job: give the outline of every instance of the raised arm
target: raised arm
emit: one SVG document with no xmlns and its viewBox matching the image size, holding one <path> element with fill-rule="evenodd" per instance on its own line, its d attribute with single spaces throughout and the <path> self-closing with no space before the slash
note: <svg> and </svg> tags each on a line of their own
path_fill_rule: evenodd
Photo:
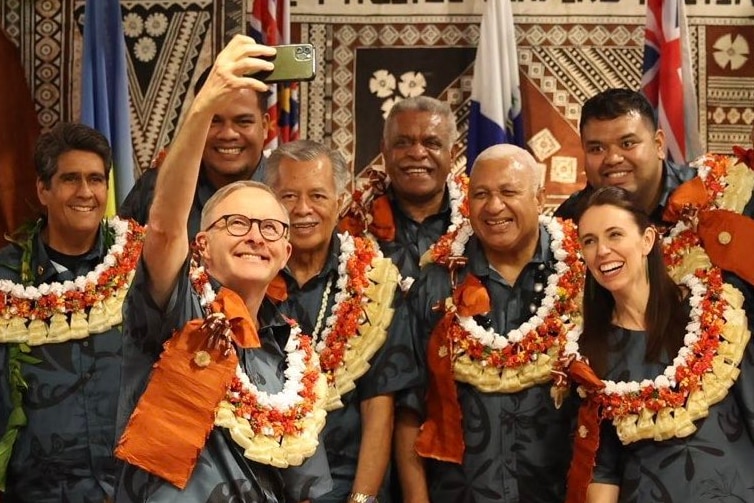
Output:
<svg viewBox="0 0 754 503">
<path fill-rule="evenodd" d="M 275 55 L 274 49 L 254 42 L 249 36 L 237 35 L 218 55 L 206 82 L 195 98 L 172 145 L 159 171 L 143 252 L 143 259 L 150 278 L 149 290 L 154 301 L 161 306 L 165 305 L 176 282 L 179 271 L 187 256 L 189 243 L 187 227 L 190 210 L 194 196 L 205 142 L 216 108 L 232 98 L 237 91 L 244 89 L 267 91 L 267 84 L 244 75 L 273 69 L 272 63 L 258 58 Z"/>
</svg>

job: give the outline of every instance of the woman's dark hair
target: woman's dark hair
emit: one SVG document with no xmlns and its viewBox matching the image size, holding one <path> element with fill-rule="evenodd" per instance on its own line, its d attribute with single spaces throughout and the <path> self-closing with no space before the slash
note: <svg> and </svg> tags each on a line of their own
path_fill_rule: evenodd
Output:
<svg viewBox="0 0 754 503">
<path fill-rule="evenodd" d="M 648 343 L 645 355 L 645 362 L 660 362 L 663 352 L 671 358 L 682 345 L 688 318 L 687 310 L 683 307 L 683 292 L 668 274 L 662 255 L 661 240 L 658 235 L 647 257 L 649 292 L 644 320 Z M 608 352 L 606 335 L 611 331 L 615 304 L 612 294 L 598 283 L 589 270 L 586 271 L 583 306 L 583 331 L 579 342 L 582 354 L 589 358 L 590 363 L 599 376 L 604 376 L 607 369 L 606 356 Z M 653 224 L 631 193 L 620 187 L 604 187 L 595 191 L 584 204 L 578 216 L 578 222 L 588 209 L 597 206 L 612 206 L 625 210 L 631 214 L 641 233 Z"/>
</svg>

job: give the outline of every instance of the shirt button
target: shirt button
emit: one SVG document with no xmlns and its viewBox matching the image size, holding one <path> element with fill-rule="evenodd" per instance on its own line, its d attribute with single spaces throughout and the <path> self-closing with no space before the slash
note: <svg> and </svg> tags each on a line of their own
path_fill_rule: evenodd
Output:
<svg viewBox="0 0 754 503">
<path fill-rule="evenodd" d="M 83 341 L 82 343 L 83 347 L 87 347 L 89 346 L 89 342 L 87 341 Z"/>
<path fill-rule="evenodd" d="M 92 375 L 90 372 L 86 372 L 84 375 L 85 379 L 87 380 L 91 379 Z"/>
</svg>

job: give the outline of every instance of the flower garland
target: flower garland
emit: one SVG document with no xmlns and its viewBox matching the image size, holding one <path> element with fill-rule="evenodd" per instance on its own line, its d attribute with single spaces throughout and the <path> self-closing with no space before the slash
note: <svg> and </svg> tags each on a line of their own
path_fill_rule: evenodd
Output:
<svg viewBox="0 0 754 503">
<path fill-rule="evenodd" d="M 448 335 L 454 354 L 454 373 L 457 380 L 469 383 L 485 392 L 501 392 L 512 393 L 549 380 L 552 368 L 552 361 L 571 326 L 580 318 L 580 297 L 583 286 L 584 266 L 579 257 L 576 229 L 572 221 L 540 216 L 540 223 L 546 226 L 551 238 L 550 247 L 556 260 L 554 273 L 549 276 L 544 291 L 545 295 L 540 306 L 529 320 L 504 335 L 481 327 L 472 316 L 462 316 L 456 313 L 456 321 L 452 326 Z M 464 254 L 461 248 L 459 256 Z"/>
<path fill-rule="evenodd" d="M 315 347 L 319 355 L 321 367 L 327 377 L 329 388 L 325 409 L 329 411 L 342 407 L 341 397 L 355 387 L 355 381 L 369 369 L 369 361 L 387 339 L 387 331 L 393 316 L 392 302 L 400 276 L 392 261 L 384 257 L 373 240 L 355 237 L 347 233 L 337 234 L 341 244 L 337 272 L 336 293 L 321 335 Z M 268 288 L 269 295 L 281 300 L 287 298 L 287 292 L 276 291 L 273 296 Z M 328 295 L 324 295 L 321 309 L 327 309 Z M 276 289 L 285 288 L 285 280 L 277 282 Z"/>
<path fill-rule="evenodd" d="M 593 400 L 599 405 L 602 418 L 612 420 L 621 441 L 626 444 L 644 439 L 663 440 L 674 437 L 683 438 L 697 431 L 693 421 L 707 416 L 709 407 L 724 399 L 739 373 L 738 367 L 750 337 L 741 292 L 729 284 L 723 282 L 721 269 L 713 265 L 692 227 L 681 221 L 673 227 L 663 241 L 664 258 L 672 279 L 688 288 L 691 311 L 683 346 L 679 350 L 671 365 L 653 379 L 623 382 L 603 381 L 604 389 L 591 391 L 579 386 L 579 394 Z M 739 184 L 754 183 L 747 167 L 731 166 L 730 159 L 724 156 L 706 155 L 695 164 L 709 196 L 708 208 L 738 208 L 741 212 L 752 192 L 744 197 L 738 189 Z M 581 331 L 580 326 L 568 333 L 559 362 L 584 359 L 579 350 L 578 342 Z M 567 381 L 561 380 L 558 386 L 567 386 Z M 580 435 L 585 436 L 588 432 L 580 430 Z"/>
<path fill-rule="evenodd" d="M 397 269 L 389 259 L 383 257 L 373 240 L 361 238 L 355 238 L 345 233 L 337 235 L 341 243 L 338 270 L 337 290 L 332 308 L 316 348 L 320 358 L 321 367 L 328 377 L 329 389 L 326 410 L 332 410 L 342 407 L 341 396 L 355 388 L 355 381 L 369 369 L 369 361 L 387 339 L 387 331 L 393 316 L 392 302 L 399 276 Z"/>
<path fill-rule="evenodd" d="M 92 271 L 71 281 L 47 283 L 36 286 L 26 286 L 7 280 L 0 280 L 0 343 L 22 343 L 32 346 L 86 338 L 91 334 L 102 333 L 122 322 L 122 304 L 134 274 L 143 243 L 145 229 L 134 222 L 114 217 L 106 222 L 114 234 L 114 242 L 101 263 Z"/>
<path fill-rule="evenodd" d="M 395 227 L 394 216 L 385 196 L 385 192 L 389 181 L 384 173 L 372 170 L 369 177 L 354 190 L 351 203 L 344 214 L 339 227 L 341 231 L 347 231 L 356 236 L 365 236 L 372 240 L 394 241 Z M 450 173 L 445 181 L 449 193 L 450 219 L 451 223 L 445 234 L 420 258 L 420 265 L 431 261 L 433 256 L 432 249 L 443 250 L 458 239 L 463 239 L 464 233 L 471 233 L 464 223 L 468 220 L 469 211 L 467 195 L 469 179 L 465 173 L 455 175 Z M 408 291 L 415 278 L 406 277 L 400 283 L 402 291 Z"/>
<path fill-rule="evenodd" d="M 709 206 L 718 209 L 726 209 L 738 213 L 742 213 L 751 196 L 754 185 L 754 171 L 745 164 L 732 157 L 716 154 L 707 154 L 694 161 L 691 165 L 697 168 L 698 174 L 709 194 Z"/>
<path fill-rule="evenodd" d="M 298 325 L 291 321 L 291 331 L 285 348 L 286 356 L 285 384 L 279 393 L 271 394 L 258 389 L 239 366 L 224 399 L 217 406 L 214 425 L 228 429 L 233 440 L 244 449 L 244 456 L 254 461 L 282 468 L 299 465 L 315 452 L 318 442 L 318 435 L 325 423 L 326 412 L 323 407 L 327 391 L 326 379 L 320 370 L 318 357 L 312 346 L 310 337 L 302 336 Z M 200 303 L 207 310 L 215 296 L 204 267 L 192 267 L 190 278 L 194 289 L 200 296 Z"/>
</svg>

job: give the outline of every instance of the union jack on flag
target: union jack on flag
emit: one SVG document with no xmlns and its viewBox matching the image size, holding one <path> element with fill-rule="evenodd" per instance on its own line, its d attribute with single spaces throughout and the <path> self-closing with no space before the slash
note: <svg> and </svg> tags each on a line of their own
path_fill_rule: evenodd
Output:
<svg viewBox="0 0 754 503">
<path fill-rule="evenodd" d="M 670 159 L 678 163 L 687 163 L 699 156 L 702 152 L 698 126 L 698 107 L 690 56 L 688 32 L 683 0 L 647 0 L 647 7 L 642 84 L 642 91 L 656 110 L 659 126 L 665 133 Z"/>
<path fill-rule="evenodd" d="M 299 138 L 299 83 L 271 85 L 271 93 L 268 103 L 268 112 L 270 116 L 270 128 L 265 144 L 265 149 L 274 149 L 280 144 Z M 249 5 L 248 17 L 249 21 L 249 35 L 256 41 L 270 46 L 286 44 L 290 43 L 290 23 L 289 0 L 253 0 Z"/>
</svg>

